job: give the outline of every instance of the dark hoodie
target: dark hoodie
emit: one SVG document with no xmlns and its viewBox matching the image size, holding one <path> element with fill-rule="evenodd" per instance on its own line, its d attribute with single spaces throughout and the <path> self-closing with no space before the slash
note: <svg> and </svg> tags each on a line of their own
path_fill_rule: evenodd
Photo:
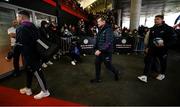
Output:
<svg viewBox="0 0 180 107">
<path fill-rule="evenodd" d="M 38 30 L 34 24 L 30 22 L 26 21 L 22 22 L 20 26 L 17 28 L 16 33 L 17 34 L 16 39 L 16 44 L 18 44 L 15 49 L 17 48 L 21 50 L 21 52 L 23 55 L 25 60 L 25 64 L 30 66 L 36 64 L 34 65 L 38 65 L 40 62 L 40 56 L 37 50 L 36 45 L 37 42 L 36 42 L 39 37 L 39 33 Z"/>
<path fill-rule="evenodd" d="M 107 24 L 101 29 L 100 30 L 98 33 L 96 40 L 95 48 L 96 50 L 100 50 L 101 52 L 108 53 L 112 53 L 113 49 L 113 33 L 112 29 L 110 25 Z"/>
</svg>

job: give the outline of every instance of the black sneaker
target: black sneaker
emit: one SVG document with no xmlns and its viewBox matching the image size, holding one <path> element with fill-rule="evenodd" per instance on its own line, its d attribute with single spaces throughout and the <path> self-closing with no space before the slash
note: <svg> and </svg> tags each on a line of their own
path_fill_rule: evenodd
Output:
<svg viewBox="0 0 180 107">
<path fill-rule="evenodd" d="M 16 72 L 13 72 L 12 76 L 13 74 L 13 77 L 17 77 L 20 76 L 21 72 L 20 74 L 20 71 Z"/>
<path fill-rule="evenodd" d="M 89 81 L 92 83 L 99 83 L 103 81 L 99 79 L 98 79 L 93 79 Z"/>
<path fill-rule="evenodd" d="M 114 78 L 116 82 L 117 81 L 119 80 L 119 74 L 115 74 Z"/>
<path fill-rule="evenodd" d="M 122 76 L 124 72 L 120 71 L 122 72 L 118 71 L 117 72 L 114 77 L 115 81 L 116 81 L 120 80 L 118 79 L 122 77 L 120 76 Z"/>
</svg>

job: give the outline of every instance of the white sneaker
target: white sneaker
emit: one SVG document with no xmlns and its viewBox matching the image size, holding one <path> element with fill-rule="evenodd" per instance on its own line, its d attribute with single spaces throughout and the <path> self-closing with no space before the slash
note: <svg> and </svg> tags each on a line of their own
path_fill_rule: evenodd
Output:
<svg viewBox="0 0 180 107">
<path fill-rule="evenodd" d="M 23 94 L 25 94 L 29 96 L 33 94 L 32 93 L 31 89 L 30 89 L 26 87 L 21 89 L 20 88 L 20 93 Z"/>
<path fill-rule="evenodd" d="M 75 66 L 76 65 L 75 61 L 71 61 L 71 64 Z"/>
<path fill-rule="evenodd" d="M 164 74 L 160 74 L 155 78 L 158 80 L 162 80 L 166 77 L 165 76 Z"/>
<path fill-rule="evenodd" d="M 53 62 L 49 61 L 45 64 L 49 65 L 53 65 Z"/>
<path fill-rule="evenodd" d="M 12 60 L 7 58 L 9 57 L 5 57 L 5 60 L 9 62 Z"/>
<path fill-rule="evenodd" d="M 5 60 L 9 60 L 6 56 L 5 59 Z"/>
<path fill-rule="evenodd" d="M 45 92 L 41 91 L 40 93 L 34 96 L 34 99 L 41 99 L 49 96 L 50 94 L 48 90 Z"/>
<path fill-rule="evenodd" d="M 55 60 L 58 58 L 54 55 L 53 58 Z"/>
<path fill-rule="evenodd" d="M 42 66 L 43 68 L 47 68 L 49 66 L 47 64 L 43 63 Z"/>
<path fill-rule="evenodd" d="M 138 76 L 138 79 L 143 82 L 147 83 L 147 76 L 143 75 L 142 76 Z"/>
</svg>

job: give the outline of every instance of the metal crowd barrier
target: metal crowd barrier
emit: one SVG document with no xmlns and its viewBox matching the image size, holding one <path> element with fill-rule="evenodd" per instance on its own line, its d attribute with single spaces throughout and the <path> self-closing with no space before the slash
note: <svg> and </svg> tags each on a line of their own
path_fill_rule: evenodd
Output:
<svg viewBox="0 0 180 107">
<path fill-rule="evenodd" d="M 123 37 L 115 37 L 114 40 L 114 52 L 117 53 L 128 53 L 132 51 L 133 44 L 132 40 L 133 39 L 129 37 L 125 37 L 121 36 Z"/>
<path fill-rule="evenodd" d="M 139 52 L 143 52 L 144 50 L 144 38 L 137 36 L 139 37 L 133 38 L 136 40 L 132 40 L 132 38 L 122 37 L 115 37 L 114 46 L 114 51 L 117 52 L 133 52 L 133 51 L 138 53 Z M 94 44 L 94 38 L 90 37 L 83 37 L 79 39 L 79 42 L 81 47 L 81 51 L 86 53 L 90 53 L 92 52 L 87 52 L 93 50 Z M 65 54 L 69 53 L 69 51 L 71 44 L 72 40 L 76 37 L 60 37 L 60 53 L 64 55 Z M 90 46 L 92 47 L 89 47 Z"/>
<path fill-rule="evenodd" d="M 60 37 L 60 53 L 63 55 L 69 53 L 69 50 L 71 46 L 72 40 L 75 40 L 79 43 L 81 50 L 82 55 L 84 53 L 88 54 L 92 53 L 92 50 L 94 50 L 94 41 L 95 43 L 94 38 L 86 36 L 81 38 L 78 38 L 74 36 L 70 37 Z"/>
<path fill-rule="evenodd" d="M 140 36 L 137 36 L 135 39 L 135 45 L 134 52 L 138 52 L 136 53 L 140 52 L 144 52 L 144 38 Z"/>
<path fill-rule="evenodd" d="M 60 37 L 60 51 L 62 54 L 66 54 L 70 52 L 69 51 L 71 45 L 72 37 Z"/>
</svg>

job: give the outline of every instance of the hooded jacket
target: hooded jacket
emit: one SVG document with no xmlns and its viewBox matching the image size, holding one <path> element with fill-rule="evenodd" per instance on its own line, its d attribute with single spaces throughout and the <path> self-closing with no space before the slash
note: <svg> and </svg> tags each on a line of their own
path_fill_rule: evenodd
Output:
<svg viewBox="0 0 180 107">
<path fill-rule="evenodd" d="M 20 26 L 17 28 L 16 33 L 17 34 L 16 39 L 16 44 L 17 44 L 15 48 L 16 49 L 20 49 L 21 52 L 24 57 L 25 61 L 25 64 L 28 65 L 36 64 L 40 63 L 40 56 L 37 50 L 36 46 L 37 42 L 36 42 L 39 37 L 39 33 L 38 30 L 34 24 L 30 22 L 26 21 L 22 22 Z"/>
</svg>

